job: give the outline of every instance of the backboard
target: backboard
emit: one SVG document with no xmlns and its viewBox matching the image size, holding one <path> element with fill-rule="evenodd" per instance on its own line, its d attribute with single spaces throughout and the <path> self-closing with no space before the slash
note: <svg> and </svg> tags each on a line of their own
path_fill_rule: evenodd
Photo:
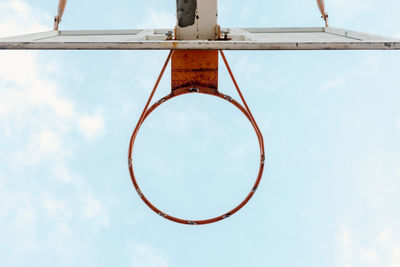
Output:
<svg viewBox="0 0 400 267">
<path fill-rule="evenodd" d="M 144 50 L 148 49 L 167 50 L 175 49 L 194 50 L 391 50 L 400 49 L 400 40 L 391 38 L 330 27 L 298 27 L 296 28 L 230 28 L 221 30 L 221 38 L 216 40 L 172 40 L 172 29 L 130 30 L 100 30 L 66 31 L 50 31 L 0 39 L 0 49 L 27 49 L 88 50 Z"/>
</svg>

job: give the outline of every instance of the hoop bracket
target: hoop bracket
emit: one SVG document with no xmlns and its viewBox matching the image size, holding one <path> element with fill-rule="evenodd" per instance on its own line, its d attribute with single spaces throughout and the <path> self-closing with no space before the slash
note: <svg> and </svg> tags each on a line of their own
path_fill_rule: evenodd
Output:
<svg viewBox="0 0 400 267">
<path fill-rule="evenodd" d="M 173 55 L 171 61 L 171 84 L 172 92 L 179 89 L 204 87 L 218 90 L 218 50 L 176 50 Z"/>
</svg>

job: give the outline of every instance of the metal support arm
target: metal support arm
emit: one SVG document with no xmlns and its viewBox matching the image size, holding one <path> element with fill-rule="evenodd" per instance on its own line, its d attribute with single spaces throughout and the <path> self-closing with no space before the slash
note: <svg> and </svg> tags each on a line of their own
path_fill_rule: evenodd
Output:
<svg viewBox="0 0 400 267">
<path fill-rule="evenodd" d="M 60 0 L 59 2 L 57 14 L 54 18 L 54 30 L 58 31 L 60 22 L 62 21 L 62 17 L 66 6 L 67 0 Z"/>
</svg>

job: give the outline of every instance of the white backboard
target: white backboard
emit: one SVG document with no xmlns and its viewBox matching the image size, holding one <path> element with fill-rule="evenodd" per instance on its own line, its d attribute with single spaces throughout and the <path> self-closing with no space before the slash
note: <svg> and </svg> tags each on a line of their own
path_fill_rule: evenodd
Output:
<svg viewBox="0 0 400 267">
<path fill-rule="evenodd" d="M 391 50 L 400 49 L 400 40 L 369 34 L 328 27 L 316 27 L 312 28 L 234 28 L 222 30 L 222 39 L 218 40 L 168 40 L 167 35 L 170 30 L 166 29 L 142 30 L 101 30 L 79 31 L 51 31 L 7 38 L 0 39 L 0 49 L 55 49 L 59 50 L 68 49 L 101 50 L 125 50 L 148 49 L 166 50 L 175 49 L 238 50 Z"/>
</svg>

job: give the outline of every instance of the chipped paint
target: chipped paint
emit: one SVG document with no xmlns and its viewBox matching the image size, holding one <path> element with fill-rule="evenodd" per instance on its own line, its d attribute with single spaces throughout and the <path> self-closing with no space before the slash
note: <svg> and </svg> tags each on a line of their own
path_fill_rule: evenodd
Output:
<svg viewBox="0 0 400 267">
<path fill-rule="evenodd" d="M 315 28 L 245 28 L 240 30 L 233 28 L 224 30 L 232 40 L 164 40 L 166 34 L 170 29 L 161 30 L 148 36 L 145 40 L 139 39 L 138 34 L 141 30 L 78 31 L 64 31 L 60 32 L 52 31 L 14 37 L 0 39 L 0 49 L 6 49 L 21 50 L 25 49 L 40 50 L 44 49 L 59 50 L 141 50 L 145 49 L 166 50 L 246 50 L 396 50 L 400 49 L 400 40 L 368 34 L 355 32 L 331 27 L 328 29 L 317 27 Z M 285 37 L 285 33 L 295 33 L 299 35 L 299 40 L 293 41 Z M 319 32 L 326 37 L 324 41 L 310 37 L 313 32 Z M 97 36 L 108 35 L 106 39 L 102 40 Z M 274 33 L 279 33 L 279 35 L 274 35 Z M 112 40 L 115 35 L 115 41 Z M 160 35 L 163 39 L 158 38 Z M 347 33 L 347 37 L 343 36 Z M 96 39 L 95 43 L 92 39 Z"/>
<path fill-rule="evenodd" d="M 216 30 L 218 9 L 218 0 L 177 0 L 176 2 L 177 14 L 176 39 L 181 40 L 211 40 L 215 39 L 216 34 Z"/>
<path fill-rule="evenodd" d="M 197 5 L 197 0 L 176 0 L 177 10 L 177 14 L 178 26 L 184 28 L 195 24 Z"/>
</svg>

